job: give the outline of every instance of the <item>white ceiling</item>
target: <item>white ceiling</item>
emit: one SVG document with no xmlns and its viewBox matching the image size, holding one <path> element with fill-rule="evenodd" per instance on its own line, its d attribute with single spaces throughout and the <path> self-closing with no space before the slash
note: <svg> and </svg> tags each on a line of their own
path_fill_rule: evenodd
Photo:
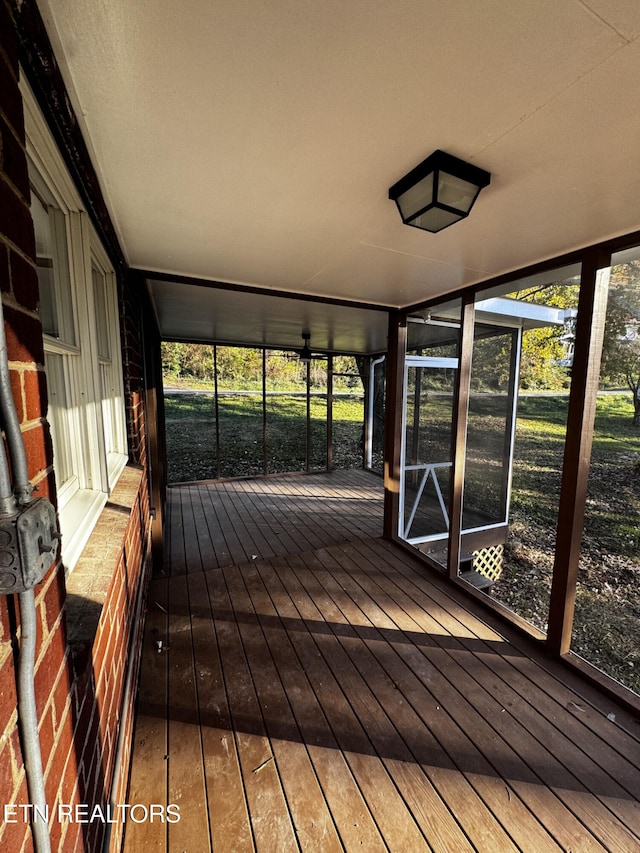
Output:
<svg viewBox="0 0 640 853">
<path fill-rule="evenodd" d="M 640 227 L 640 3 L 636 0 L 244 0 L 108 0 L 39 0 L 39 5 L 88 144 L 128 263 L 138 269 L 400 307 Z M 492 184 L 482 192 L 470 218 L 434 236 L 402 225 L 387 188 L 438 147 L 492 172 Z M 151 285 L 165 336 L 237 335 L 237 314 L 252 302 L 229 301 L 226 312 L 180 285 Z M 285 334 L 276 321 L 283 315 L 290 331 L 325 324 L 328 341 L 340 312 L 327 312 L 320 304 L 295 300 L 252 312 L 249 336 L 255 344 Z M 181 292 L 197 313 L 172 310 Z M 366 312 L 361 322 L 380 321 L 380 312 Z M 222 312 L 234 326 L 223 329 Z"/>
</svg>

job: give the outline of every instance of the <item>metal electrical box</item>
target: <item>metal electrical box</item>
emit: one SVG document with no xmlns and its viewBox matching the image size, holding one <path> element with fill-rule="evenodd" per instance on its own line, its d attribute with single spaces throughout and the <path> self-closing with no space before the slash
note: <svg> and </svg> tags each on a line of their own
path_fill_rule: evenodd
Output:
<svg viewBox="0 0 640 853">
<path fill-rule="evenodd" d="M 32 588 L 40 581 L 55 558 L 59 539 L 56 514 L 54 507 L 46 498 L 40 498 L 19 509 L 15 514 L 0 518 L 0 594 L 8 594 L 19 593 Z"/>
</svg>

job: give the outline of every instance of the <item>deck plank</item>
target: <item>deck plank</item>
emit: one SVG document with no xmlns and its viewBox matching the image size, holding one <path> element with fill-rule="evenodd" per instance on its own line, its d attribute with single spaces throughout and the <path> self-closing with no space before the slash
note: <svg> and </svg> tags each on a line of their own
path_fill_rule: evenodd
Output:
<svg viewBox="0 0 640 853">
<path fill-rule="evenodd" d="M 275 607 L 264 584 L 261 573 L 273 573 L 272 567 L 261 562 L 254 566 L 253 571 L 245 573 L 244 580 L 246 585 L 291 707 L 301 736 L 306 744 L 325 798 L 334 817 L 344 848 L 349 851 L 367 850 L 376 853 L 387 849 L 345 757 L 341 751 L 297 652 L 294 633 L 287 630 Z"/>
<path fill-rule="evenodd" d="M 187 576 L 192 622 L 192 633 L 201 735 L 212 846 L 214 851 L 232 850 L 236 853 L 248 853 L 255 850 L 251 825 L 227 696 L 215 626 L 210 604 L 206 577 L 204 573 L 194 573 Z"/>
<path fill-rule="evenodd" d="M 190 606 L 186 574 L 172 578 L 169 588 L 168 607 L 169 612 L 168 659 L 169 664 L 168 717 L 168 801 L 180 807 L 180 820 L 167 825 L 169 851 L 197 850 L 206 853 L 211 850 L 209 820 L 206 808 L 202 807 L 207 801 L 197 693 L 191 631 Z"/>
<path fill-rule="evenodd" d="M 148 593 L 148 610 L 144 632 L 139 685 L 139 695 L 144 698 L 138 704 L 132 752 L 135 756 L 132 766 L 129 784 L 129 804 L 168 803 L 167 760 L 167 706 L 168 690 L 167 655 L 157 652 L 157 642 L 167 643 L 167 580 L 162 578 L 151 581 Z M 140 822 L 126 821 L 125 827 L 124 849 L 130 853 L 160 853 L 167 849 L 166 825 L 157 820 Z"/>
<path fill-rule="evenodd" d="M 267 644 L 242 577 L 252 571 L 249 567 L 242 573 L 232 570 L 222 570 L 231 604 L 235 612 L 244 613 L 244 618 L 238 624 L 246 658 L 256 690 L 267 734 L 271 742 L 280 778 L 301 850 L 320 850 L 335 853 L 343 849 L 334 823 L 314 770 L 308 751 L 296 722 L 273 660 L 272 651 Z"/>
<path fill-rule="evenodd" d="M 233 729 L 236 739 L 239 763 L 249 810 L 256 849 L 260 853 L 264 851 L 295 851 L 300 850 L 281 782 L 275 750 L 266 730 L 251 672 L 248 666 L 242 642 L 239 625 L 234 615 L 222 573 L 217 574 L 217 583 L 209 584 L 209 595 L 216 627 Z"/>
</svg>

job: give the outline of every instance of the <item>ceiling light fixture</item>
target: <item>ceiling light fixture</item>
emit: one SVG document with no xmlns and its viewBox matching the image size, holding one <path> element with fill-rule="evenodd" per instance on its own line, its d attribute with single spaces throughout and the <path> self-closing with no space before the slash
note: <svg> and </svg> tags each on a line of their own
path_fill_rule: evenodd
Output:
<svg viewBox="0 0 640 853">
<path fill-rule="evenodd" d="M 389 189 L 389 198 L 395 201 L 404 224 L 435 233 L 466 217 L 473 206 L 481 189 L 490 183 L 491 174 L 441 150 L 437 150 Z"/>
</svg>

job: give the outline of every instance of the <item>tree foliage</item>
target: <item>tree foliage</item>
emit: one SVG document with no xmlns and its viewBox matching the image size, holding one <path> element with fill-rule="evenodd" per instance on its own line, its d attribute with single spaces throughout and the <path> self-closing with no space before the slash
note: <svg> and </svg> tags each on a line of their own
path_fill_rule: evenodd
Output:
<svg viewBox="0 0 640 853">
<path fill-rule="evenodd" d="M 214 346 L 205 344 L 164 342 L 161 346 L 164 383 L 192 383 L 214 387 Z M 263 353 L 261 349 L 230 346 L 215 346 L 218 388 L 225 390 L 262 390 Z M 303 390 L 306 386 L 306 364 L 300 361 L 298 354 L 291 351 L 267 350 L 265 364 L 266 390 Z M 354 358 L 349 356 L 334 356 L 334 374 L 338 374 L 333 385 L 343 390 L 362 391 L 362 385 Z M 310 383 L 313 390 L 325 390 L 327 383 L 327 362 L 325 358 L 314 359 L 310 362 Z"/>
<path fill-rule="evenodd" d="M 517 298 L 530 302 L 564 310 L 566 314 L 565 325 L 546 326 L 527 330 L 523 335 L 520 375 L 521 388 L 533 390 L 560 390 L 569 386 L 569 373 L 567 367 L 567 344 L 572 332 L 571 323 L 571 311 L 578 307 L 579 284 L 559 282 L 541 287 L 528 289 L 518 293 Z"/>
<path fill-rule="evenodd" d="M 605 384 L 614 385 L 624 384 L 632 392 L 634 403 L 633 424 L 640 422 L 640 338 L 639 330 L 640 322 L 640 261 L 632 261 L 613 267 L 610 281 L 601 370 L 601 379 Z"/>
</svg>

